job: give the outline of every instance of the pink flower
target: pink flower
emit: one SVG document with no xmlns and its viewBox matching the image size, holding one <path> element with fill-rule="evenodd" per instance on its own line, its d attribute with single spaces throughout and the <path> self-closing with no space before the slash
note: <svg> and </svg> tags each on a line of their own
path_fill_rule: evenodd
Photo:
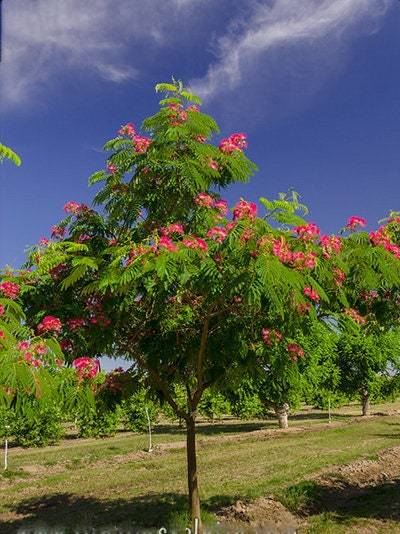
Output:
<svg viewBox="0 0 400 534">
<path fill-rule="evenodd" d="M 230 154 L 235 151 L 241 151 L 242 149 L 247 147 L 246 135 L 242 133 L 236 133 L 238 134 L 233 134 L 227 138 L 221 140 L 219 147 L 220 150 L 225 153 Z"/>
<path fill-rule="evenodd" d="M 200 109 L 198 105 L 190 105 L 189 107 L 188 105 L 187 111 L 199 113 L 197 112 L 200 112 Z"/>
<path fill-rule="evenodd" d="M 220 170 L 219 169 L 219 165 L 215 160 L 211 159 L 208 162 L 208 167 L 216 171 Z"/>
<path fill-rule="evenodd" d="M 1 316 L 5 313 L 5 309 L 3 305 L 1 303 L 0 306 L 0 316 Z"/>
<path fill-rule="evenodd" d="M 145 153 L 148 149 L 151 143 L 152 142 L 150 138 L 148 138 L 141 136 L 135 135 L 133 139 L 135 143 L 135 152 L 138 153 Z"/>
<path fill-rule="evenodd" d="M 257 206 L 255 203 L 246 201 L 242 199 L 234 206 L 233 217 L 234 221 L 238 219 L 246 218 L 255 219 L 257 212 Z"/>
<path fill-rule="evenodd" d="M 126 135 L 132 138 L 136 135 L 136 133 L 134 125 L 132 123 L 128 123 L 125 125 L 121 126 L 121 127 L 118 131 L 118 135 Z"/>
<path fill-rule="evenodd" d="M 207 232 L 206 237 L 210 238 L 219 243 L 221 243 L 226 239 L 228 232 L 225 227 L 213 227 Z"/>
<path fill-rule="evenodd" d="M 161 228 L 161 231 L 162 235 L 166 236 L 170 236 L 172 234 L 176 234 L 183 235 L 184 233 L 184 228 L 182 224 L 178 223 L 173 223 L 175 224 L 171 224 L 166 227 Z"/>
<path fill-rule="evenodd" d="M 69 319 L 65 322 L 67 323 L 67 327 L 72 331 L 85 327 L 86 325 L 87 324 L 85 319 L 81 318 L 71 318 L 73 319 Z"/>
<path fill-rule="evenodd" d="M 297 361 L 298 358 L 304 356 L 304 351 L 300 346 L 295 343 L 289 343 L 287 346 L 287 351 L 288 349 L 290 359 L 293 361 Z"/>
<path fill-rule="evenodd" d="M 28 341 L 21 341 L 23 342 L 19 342 L 17 345 L 18 350 L 27 350 L 30 346 L 30 342 Z"/>
<path fill-rule="evenodd" d="M 224 216 L 227 214 L 228 210 L 228 204 L 226 200 L 221 200 L 223 199 L 214 201 L 213 207 L 218 210 L 220 214 Z"/>
<path fill-rule="evenodd" d="M 263 328 L 262 331 L 262 337 L 264 342 L 267 346 L 271 346 L 276 343 L 281 341 L 282 339 L 282 334 L 277 330 L 273 329 Z"/>
<path fill-rule="evenodd" d="M 111 238 L 113 239 L 109 239 L 108 243 L 110 247 L 111 246 L 114 246 L 118 244 L 118 240 L 115 238 Z"/>
<path fill-rule="evenodd" d="M 56 317 L 52 316 L 48 315 L 50 316 L 45 316 L 39 325 L 38 325 L 37 329 L 39 333 L 51 332 L 55 332 L 56 333 L 60 332 L 62 328 L 62 324 L 60 320 Z"/>
<path fill-rule="evenodd" d="M 182 244 L 188 248 L 201 250 L 206 251 L 208 250 L 208 246 L 206 242 L 202 239 L 198 237 L 194 236 L 190 236 L 190 239 L 184 239 L 182 240 Z"/>
<path fill-rule="evenodd" d="M 68 201 L 64 206 L 64 210 L 67 214 L 68 213 L 75 215 L 78 215 L 82 209 L 82 204 L 79 203 L 74 201 Z"/>
<path fill-rule="evenodd" d="M 99 360 L 93 358 L 85 357 L 81 357 L 76 359 L 72 363 L 72 365 L 77 371 L 79 378 L 84 379 L 89 379 L 94 377 L 100 370 L 100 365 Z"/>
<path fill-rule="evenodd" d="M 339 254 L 341 250 L 342 242 L 340 237 L 332 235 L 330 236 L 326 235 L 322 235 L 320 239 L 320 244 L 322 248 L 324 258 L 329 259 L 333 253 Z"/>
<path fill-rule="evenodd" d="M 293 257 L 289 245 L 286 241 L 283 236 L 278 239 L 274 239 L 273 243 L 272 252 L 281 262 L 286 264 L 291 262 Z"/>
<path fill-rule="evenodd" d="M 13 300 L 13 299 L 17 298 L 20 292 L 20 286 L 16 283 L 8 281 L 6 281 L 0 283 L 0 291 L 8 298 Z"/>
<path fill-rule="evenodd" d="M 48 238 L 42 237 L 39 241 L 39 245 L 43 246 L 47 246 L 50 242 Z"/>
<path fill-rule="evenodd" d="M 45 344 L 43 343 L 39 343 L 33 347 L 33 349 L 37 354 L 42 355 L 46 354 L 47 350 L 47 348 Z"/>
<path fill-rule="evenodd" d="M 118 169 L 117 168 L 113 163 L 109 162 L 108 161 L 107 168 L 108 172 L 113 175 L 116 174 Z"/>
<path fill-rule="evenodd" d="M 159 247 L 161 248 L 165 248 L 169 251 L 171 252 L 175 252 L 179 249 L 178 248 L 173 242 L 170 238 L 164 235 L 164 236 L 161 237 L 159 241 Z"/>
<path fill-rule="evenodd" d="M 344 310 L 345 315 L 346 315 L 349 317 L 358 324 L 361 325 L 365 324 L 366 323 L 366 319 L 359 314 L 355 309 L 351 308 L 348 308 Z"/>
<path fill-rule="evenodd" d="M 346 276 L 345 274 L 340 268 L 336 267 L 333 270 L 334 275 L 334 279 L 335 283 L 338 287 L 342 286 L 346 278 Z"/>
<path fill-rule="evenodd" d="M 5 335 L 4 331 L 0 330 L 0 339 L 5 339 Z"/>
<path fill-rule="evenodd" d="M 209 195 L 206 193 L 201 192 L 197 195 L 194 201 L 198 206 L 207 207 L 212 207 L 213 205 L 213 198 Z"/>
<path fill-rule="evenodd" d="M 207 140 L 206 136 L 201 135 L 197 135 L 194 139 L 200 143 L 205 143 L 206 139 Z"/>
<path fill-rule="evenodd" d="M 350 216 L 345 227 L 351 230 L 353 230 L 358 226 L 362 227 L 365 227 L 367 223 L 365 219 L 361 217 L 357 216 Z"/>
<path fill-rule="evenodd" d="M 320 234 L 320 230 L 316 224 L 314 223 L 309 223 L 309 224 L 301 226 L 299 226 L 294 229 L 295 231 L 301 239 L 306 240 L 312 240 L 316 238 Z"/>
<path fill-rule="evenodd" d="M 65 234 L 65 228 L 61 226 L 55 225 L 51 228 L 51 233 L 52 237 L 62 238 Z"/>
<path fill-rule="evenodd" d="M 91 239 L 91 238 L 92 237 L 87 234 L 81 234 L 78 239 L 78 242 L 81 243 L 85 242 Z"/>
<path fill-rule="evenodd" d="M 304 295 L 314 302 L 319 302 L 320 298 L 320 295 L 314 290 L 310 287 L 306 286 L 303 290 Z"/>
</svg>

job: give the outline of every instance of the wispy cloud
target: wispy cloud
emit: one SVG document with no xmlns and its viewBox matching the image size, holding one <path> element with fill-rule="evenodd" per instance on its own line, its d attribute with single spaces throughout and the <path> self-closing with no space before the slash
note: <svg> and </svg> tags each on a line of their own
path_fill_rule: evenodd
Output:
<svg viewBox="0 0 400 534">
<path fill-rule="evenodd" d="M 137 51 L 150 50 L 163 44 L 176 34 L 171 29 L 191 14 L 192 10 L 205 4 L 208 0 L 105 0 L 84 1 L 80 0 L 14 0 L 3 4 L 4 19 L 3 60 L 0 64 L 0 106 L 5 109 L 36 97 L 67 71 L 95 72 L 102 78 L 114 83 L 119 83 L 136 78 L 139 74 L 135 59 Z M 136 54 L 129 54 L 133 46 Z"/>
<path fill-rule="evenodd" d="M 238 21 L 230 27 L 226 34 L 219 38 L 216 43 L 215 52 L 217 59 L 209 68 L 205 76 L 192 82 L 193 89 L 205 98 L 211 99 L 227 92 L 237 90 L 248 97 L 255 83 L 264 94 L 264 101 L 273 96 L 277 89 L 285 91 L 290 84 L 302 84 L 302 90 L 307 91 L 307 86 L 314 84 L 339 63 L 346 60 L 345 49 L 353 39 L 366 31 L 374 32 L 391 4 L 391 0 L 273 0 L 260 2 L 250 2 L 251 10 L 245 21 Z"/>
</svg>

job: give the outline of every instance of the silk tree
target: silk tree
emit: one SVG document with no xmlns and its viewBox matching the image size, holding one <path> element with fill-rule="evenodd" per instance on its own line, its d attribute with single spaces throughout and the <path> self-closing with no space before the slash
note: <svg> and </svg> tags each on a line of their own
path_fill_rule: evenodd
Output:
<svg viewBox="0 0 400 534">
<path fill-rule="evenodd" d="M 110 152 L 105 169 L 94 174 L 89 181 L 100 188 L 94 198 L 94 208 L 72 201 L 64 205 L 68 216 L 52 229 L 53 241 L 44 241 L 32 250 L 29 261 L 32 272 L 21 272 L 25 309 L 29 323 L 34 329 L 49 313 L 63 324 L 58 336 L 67 354 L 92 356 L 105 354 L 123 356 L 144 373 L 151 388 L 170 405 L 178 417 L 186 421 L 189 502 L 193 520 L 201 520 L 196 453 L 196 413 L 204 391 L 212 386 L 216 389 L 244 370 L 259 368 L 269 361 L 269 348 L 265 340 L 265 329 L 281 327 L 281 357 L 302 357 L 301 348 L 296 342 L 297 333 L 322 317 L 322 309 L 335 310 L 336 300 L 346 300 L 337 284 L 337 272 L 327 250 L 335 247 L 335 238 L 322 243 L 304 238 L 312 229 L 301 216 L 301 206 L 296 195 L 280 197 L 277 201 L 261 200 L 266 211 L 258 218 L 256 204 L 242 199 L 234 206 L 231 218 L 227 203 L 220 196 L 221 190 L 236 181 L 246 182 L 256 167 L 245 155 L 246 136 L 241 133 L 233 134 L 213 146 L 211 136 L 219 131 L 214 120 L 199 110 L 200 100 L 186 91 L 180 83 L 158 85 L 157 89 L 166 93 L 158 112 L 143 122 L 143 135 L 129 122 L 104 147 Z M 186 407 L 175 395 L 183 386 L 186 392 Z"/>
</svg>

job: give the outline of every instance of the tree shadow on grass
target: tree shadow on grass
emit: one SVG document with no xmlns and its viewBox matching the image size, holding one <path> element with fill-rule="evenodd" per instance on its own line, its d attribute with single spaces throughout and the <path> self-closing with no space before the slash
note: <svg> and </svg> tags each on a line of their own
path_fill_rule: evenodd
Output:
<svg viewBox="0 0 400 534">
<path fill-rule="evenodd" d="M 37 532 L 54 532 L 66 534 L 81 532 L 122 532 L 126 533 L 141 532 L 145 529 L 158 529 L 162 527 L 168 528 L 179 527 L 180 532 L 189 522 L 187 512 L 187 499 L 186 495 L 174 493 L 154 494 L 127 499 L 102 500 L 91 497 L 79 496 L 67 493 L 46 495 L 39 498 L 34 498 L 22 501 L 14 507 L 9 507 L 9 514 L 15 515 L 13 519 L 0 520 L 0 533 L 5 534 L 20 532 L 25 534 Z M 227 497 L 215 497 L 203 506 L 205 512 L 210 512 L 227 504 Z"/>
<path fill-rule="evenodd" d="M 242 433 L 250 432 L 260 430 L 264 430 L 268 428 L 276 428 L 276 423 L 267 420 L 261 421 L 253 422 L 233 423 L 219 421 L 214 423 L 201 423 L 197 425 L 196 432 L 199 436 L 204 435 L 210 435 Z M 180 427 L 167 425 L 157 425 L 155 432 L 157 434 L 172 434 L 185 436 L 186 431 L 184 427 Z"/>
<path fill-rule="evenodd" d="M 294 511 L 308 517 L 326 513 L 333 514 L 337 522 L 346 522 L 353 519 L 370 519 L 400 521 L 400 479 L 394 479 L 366 486 L 350 483 L 339 476 L 337 478 L 333 477 L 332 482 L 314 481 L 302 482 L 284 491 L 283 503 Z"/>
<path fill-rule="evenodd" d="M 68 493 L 59 493 L 23 500 L 15 506 L 10 506 L 8 511 L 10 519 L 4 520 L 0 519 L 0 534 L 9 534 L 19 532 L 26 534 L 39 532 L 43 533 L 72 534 L 92 532 L 120 532 L 124 534 L 138 532 L 148 529 L 153 532 L 163 527 L 170 529 L 176 527 L 181 532 L 185 526 L 190 526 L 186 494 L 175 493 L 153 494 L 126 499 L 122 498 L 104 500 L 86 496 L 80 496 Z M 204 515 L 203 521 L 207 524 L 207 518 L 214 525 L 214 518 L 213 513 L 236 500 L 234 496 L 214 496 L 202 504 Z"/>
</svg>

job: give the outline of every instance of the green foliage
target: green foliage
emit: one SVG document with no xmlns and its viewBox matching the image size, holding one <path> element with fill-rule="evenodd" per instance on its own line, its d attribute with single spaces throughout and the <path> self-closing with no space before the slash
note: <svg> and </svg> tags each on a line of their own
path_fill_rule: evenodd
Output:
<svg viewBox="0 0 400 534">
<path fill-rule="evenodd" d="M 7 159 L 13 162 L 16 166 L 20 166 L 21 164 L 21 160 L 19 156 L 13 150 L 6 146 L 0 143 L 0 162 L 1 164 L 2 160 Z"/>
<path fill-rule="evenodd" d="M 225 396 L 217 391 L 206 390 L 203 395 L 198 408 L 199 412 L 203 415 L 212 420 L 217 419 L 221 419 L 225 415 L 230 415 L 231 411 L 230 403 Z"/>
<path fill-rule="evenodd" d="M 46 405 L 39 401 L 33 401 L 28 408 L 27 406 L 22 414 L 16 414 L 11 421 L 11 428 L 10 432 L 18 444 L 24 447 L 39 447 L 56 444 L 64 434 L 64 430 L 62 424 L 61 410 L 56 404 L 50 405 Z"/>
<path fill-rule="evenodd" d="M 80 437 L 89 438 L 87 437 L 103 438 L 113 436 L 116 434 L 121 418 L 121 414 L 119 409 L 109 410 L 102 406 L 98 406 L 94 409 L 87 410 L 78 415 L 77 421 L 78 431 Z"/>
<path fill-rule="evenodd" d="M 151 426 L 154 426 L 158 419 L 159 409 L 156 403 L 149 398 L 149 391 L 145 388 L 140 388 L 127 399 L 122 402 L 122 407 L 124 418 L 124 424 L 126 428 L 134 432 L 148 432 L 148 420 L 146 412 L 146 407 L 150 420 Z"/>
</svg>

